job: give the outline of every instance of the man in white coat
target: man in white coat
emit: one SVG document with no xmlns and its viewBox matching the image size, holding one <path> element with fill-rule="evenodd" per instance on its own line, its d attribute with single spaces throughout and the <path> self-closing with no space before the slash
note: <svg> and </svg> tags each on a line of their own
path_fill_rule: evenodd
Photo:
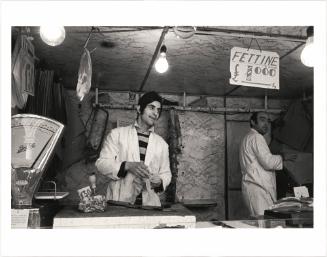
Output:
<svg viewBox="0 0 327 257">
<path fill-rule="evenodd" d="M 273 155 L 270 151 L 263 135 L 267 133 L 269 128 L 267 112 L 257 112 L 252 114 L 250 121 L 251 129 L 241 142 L 239 156 L 242 175 L 242 190 L 243 198 L 252 216 L 264 215 L 264 210 L 269 208 L 277 199 L 275 170 L 283 170 L 283 161 L 290 161 L 296 159 L 296 154 L 284 153 L 283 156 L 279 155 Z"/>
<path fill-rule="evenodd" d="M 98 170 L 110 179 L 107 190 L 107 200 L 121 201 L 134 204 L 137 199 L 143 206 L 161 206 L 158 194 L 162 193 L 167 187 L 171 180 L 168 145 L 163 138 L 154 132 L 154 128 L 155 122 L 160 118 L 162 107 L 162 99 L 157 93 L 152 91 L 144 94 L 140 99 L 137 108 L 137 117 L 134 124 L 126 127 L 120 127 L 112 130 L 105 140 L 99 157 L 95 164 Z"/>
</svg>

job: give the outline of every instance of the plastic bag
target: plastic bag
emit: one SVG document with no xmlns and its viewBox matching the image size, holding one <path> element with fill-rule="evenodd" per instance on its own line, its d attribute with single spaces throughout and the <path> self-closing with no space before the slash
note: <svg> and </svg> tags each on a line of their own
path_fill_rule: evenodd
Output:
<svg viewBox="0 0 327 257">
<path fill-rule="evenodd" d="M 159 197 L 154 191 L 151 187 L 150 181 L 149 179 L 145 179 L 145 182 L 147 194 L 142 195 L 143 199 L 143 205 L 146 206 L 161 206 L 160 198 Z"/>
<path fill-rule="evenodd" d="M 84 97 L 89 91 L 91 87 L 92 73 L 92 66 L 91 57 L 89 51 L 85 48 L 81 58 L 80 63 L 78 74 L 78 81 L 76 90 L 79 100 L 82 101 Z"/>
<path fill-rule="evenodd" d="M 12 75 L 11 79 L 12 83 L 12 97 L 11 106 L 13 109 L 16 105 L 20 109 L 24 109 L 27 102 L 28 94 L 34 95 L 34 48 L 33 44 L 29 41 L 25 35 L 20 35 L 16 41 L 14 50 L 12 54 L 12 65 L 11 63 L 12 71 Z"/>
</svg>

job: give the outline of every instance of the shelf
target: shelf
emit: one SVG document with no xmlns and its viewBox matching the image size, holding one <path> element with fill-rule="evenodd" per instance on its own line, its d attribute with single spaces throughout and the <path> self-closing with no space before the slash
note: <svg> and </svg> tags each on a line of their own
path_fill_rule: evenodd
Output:
<svg viewBox="0 0 327 257">
<path fill-rule="evenodd" d="M 53 192 L 37 192 L 34 196 L 35 199 L 50 200 L 52 200 L 61 199 L 67 196 L 68 194 L 69 196 L 69 192 L 55 192 L 57 193 Z"/>
<path fill-rule="evenodd" d="M 185 200 L 181 203 L 186 207 L 197 208 L 203 208 L 217 206 L 217 201 L 213 199 L 195 199 L 193 200 Z"/>
</svg>

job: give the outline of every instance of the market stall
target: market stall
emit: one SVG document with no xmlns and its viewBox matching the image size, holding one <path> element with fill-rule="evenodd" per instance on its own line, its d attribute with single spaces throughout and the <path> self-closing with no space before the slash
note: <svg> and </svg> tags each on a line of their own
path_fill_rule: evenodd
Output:
<svg viewBox="0 0 327 257">
<path fill-rule="evenodd" d="M 245 224 L 254 227 L 292 226 L 313 227 L 313 69 L 304 58 L 305 48 L 312 43 L 313 28 L 304 26 L 248 27 L 203 27 L 199 26 L 129 27 L 91 26 L 77 27 L 59 27 L 59 39 L 46 38 L 46 28 L 32 27 L 12 27 L 12 36 L 15 46 L 12 56 L 13 77 L 12 82 L 12 136 L 16 152 L 12 152 L 12 175 L 22 170 L 42 170 L 29 195 L 28 203 L 16 199 L 22 192 L 17 188 L 23 180 L 12 178 L 12 217 L 16 217 L 17 227 L 50 228 L 98 228 L 131 227 L 154 228 L 193 228 L 208 224 L 217 228 Z M 127 205 L 108 198 L 108 186 L 114 179 L 96 165 L 107 136 L 113 130 L 135 123 L 139 102 L 145 92 L 156 91 L 162 98 L 161 114 L 153 128 L 168 146 L 171 177 L 160 198 L 159 208 L 131 203 Z M 277 200 L 259 216 L 251 215 L 242 196 L 242 177 L 239 153 L 241 141 L 250 129 L 250 116 L 256 112 L 265 112 L 269 117 L 269 126 L 263 136 L 273 155 L 296 154 L 296 160 L 284 163 L 281 173 L 277 173 Z M 44 123 L 19 123 L 20 129 L 18 133 L 17 119 L 31 122 L 31 118 L 58 125 L 61 131 L 52 131 L 57 137 L 46 136 Z M 40 212 L 41 219 L 28 209 L 37 209 L 40 204 L 50 206 L 51 212 Z M 29 136 L 27 127 L 41 132 Z M 30 158 L 31 152 L 35 158 L 33 163 Z M 36 223 L 31 220 L 28 224 L 28 219 L 39 219 Z M 34 143 L 43 145 L 35 149 Z M 25 178 L 24 186 L 31 182 Z"/>
</svg>

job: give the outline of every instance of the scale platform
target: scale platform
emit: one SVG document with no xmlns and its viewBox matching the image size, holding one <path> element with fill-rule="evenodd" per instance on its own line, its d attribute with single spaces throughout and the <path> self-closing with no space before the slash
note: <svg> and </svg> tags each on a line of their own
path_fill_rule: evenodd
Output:
<svg viewBox="0 0 327 257">
<path fill-rule="evenodd" d="M 35 199 L 42 200 L 53 200 L 62 199 L 70 194 L 68 193 L 70 192 L 37 192 L 34 196 Z"/>
</svg>

